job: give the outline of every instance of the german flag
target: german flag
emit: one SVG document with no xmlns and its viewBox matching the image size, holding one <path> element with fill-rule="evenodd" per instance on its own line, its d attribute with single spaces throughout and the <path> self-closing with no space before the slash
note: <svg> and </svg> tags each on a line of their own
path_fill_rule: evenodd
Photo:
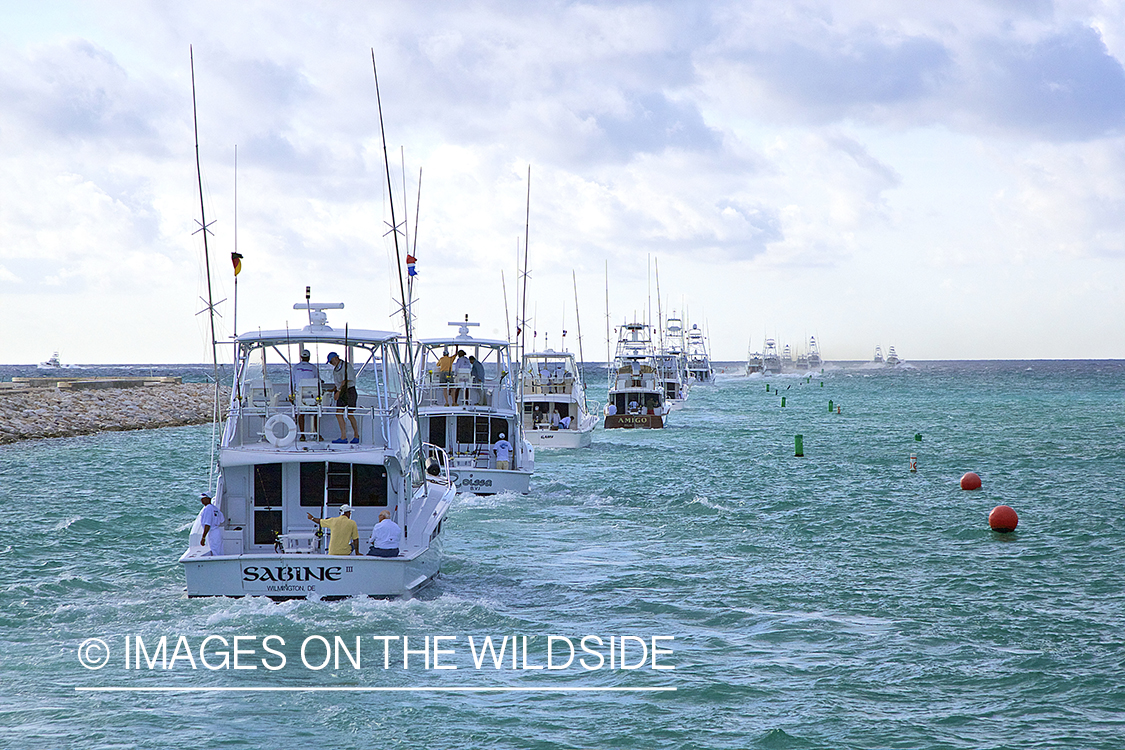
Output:
<svg viewBox="0 0 1125 750">
<path fill-rule="evenodd" d="M 236 276 L 240 273 L 242 266 L 241 259 L 242 261 L 243 255 L 236 252 L 232 252 L 231 255 L 234 271 L 234 275 Z"/>
</svg>

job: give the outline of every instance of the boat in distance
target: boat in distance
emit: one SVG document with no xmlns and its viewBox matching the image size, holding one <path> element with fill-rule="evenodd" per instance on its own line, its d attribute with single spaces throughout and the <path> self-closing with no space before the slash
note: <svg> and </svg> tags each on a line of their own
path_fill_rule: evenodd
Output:
<svg viewBox="0 0 1125 750">
<path fill-rule="evenodd" d="M 394 597 L 413 594 L 440 573 L 443 520 L 456 494 L 443 449 L 419 443 L 412 395 L 407 388 L 408 358 L 397 332 L 329 327 L 324 309 L 343 309 L 341 303 L 306 303 L 293 306 L 308 312 L 309 324 L 301 329 L 257 330 L 236 336 L 236 371 L 218 453 L 218 476 L 213 501 L 223 515 L 219 548 L 199 546 L 196 538 L 179 560 L 184 567 L 188 597 L 262 595 L 279 599 L 361 596 Z M 327 519 L 341 514 L 348 505 L 362 545 L 357 555 L 327 554 L 328 538 L 308 514 Z M 397 557 L 365 556 L 366 541 L 383 510 L 402 529 Z M 331 387 L 341 368 L 348 384 L 356 388 L 354 406 L 339 406 Z M 324 373 L 331 354 L 337 365 Z"/>
<path fill-rule="evenodd" d="M 624 428 L 631 429 L 659 429 L 665 426 L 670 409 L 666 406 L 664 385 L 659 378 L 648 324 L 633 322 L 620 327 L 617 354 L 610 370 L 611 381 L 608 394 L 608 402 L 605 408 L 604 427 L 608 429 Z"/>
<path fill-rule="evenodd" d="M 468 330 L 480 324 L 466 321 L 448 323 L 459 328 L 456 336 L 422 339 L 419 343 L 416 358 L 419 422 L 422 439 L 443 448 L 450 460 L 452 480 L 459 491 L 485 495 L 505 492 L 528 493 L 535 463 L 535 449 L 524 437 L 516 390 L 517 370 L 510 359 L 510 344 L 507 340 L 474 338 Z M 506 461 L 496 447 L 505 439 L 508 445 Z"/>
<path fill-rule="evenodd" d="M 586 403 L 585 386 L 581 370 L 571 352 L 559 352 L 549 349 L 542 352 L 530 352 L 523 356 L 523 433 L 526 440 L 537 448 L 582 448 L 591 446 L 593 431 L 598 421 L 598 416 L 589 412 Z"/>
</svg>

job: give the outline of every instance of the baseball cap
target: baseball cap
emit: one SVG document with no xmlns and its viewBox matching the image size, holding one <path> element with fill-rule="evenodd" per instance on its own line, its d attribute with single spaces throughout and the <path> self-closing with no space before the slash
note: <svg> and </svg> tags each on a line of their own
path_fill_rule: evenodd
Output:
<svg viewBox="0 0 1125 750">
<path fill-rule="evenodd" d="M 338 357 L 338 354 L 335 352 L 330 352 L 327 357 L 326 363 L 331 363 L 333 359 Z"/>
<path fill-rule="evenodd" d="M 352 506 L 346 504 L 340 507 L 340 514 L 342 515 L 343 513 L 352 511 Z"/>
</svg>

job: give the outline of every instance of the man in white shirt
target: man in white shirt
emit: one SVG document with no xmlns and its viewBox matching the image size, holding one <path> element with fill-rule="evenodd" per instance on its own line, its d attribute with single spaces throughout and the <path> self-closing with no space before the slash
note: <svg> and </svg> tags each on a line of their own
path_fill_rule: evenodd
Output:
<svg viewBox="0 0 1125 750">
<path fill-rule="evenodd" d="M 510 458 L 513 447 L 511 443 L 505 439 L 505 434 L 500 432 L 498 441 L 491 446 L 496 456 L 496 469 L 509 470 L 510 462 Z"/>
<path fill-rule="evenodd" d="M 298 429 L 301 441 L 305 441 L 305 416 L 300 410 L 301 406 L 310 406 L 307 404 L 302 404 L 300 400 L 300 388 L 302 381 L 311 380 L 316 381 L 318 389 L 318 397 L 320 390 L 320 380 L 318 367 L 310 362 L 311 354 L 307 349 L 301 349 L 301 361 L 293 366 L 291 372 L 291 390 L 295 404 L 298 408 Z M 316 417 L 312 416 L 314 431 L 316 431 Z"/>
<path fill-rule="evenodd" d="M 559 425 L 560 429 L 567 430 L 569 429 L 571 424 L 572 418 L 568 415 L 569 416 L 562 417 L 559 421 Z"/>
<path fill-rule="evenodd" d="M 225 522 L 225 517 L 216 505 L 212 505 L 212 495 L 208 492 L 202 492 L 200 499 L 203 506 L 197 518 L 196 525 L 200 527 L 202 534 L 199 544 L 209 549 L 209 554 L 213 556 L 222 555 L 222 526 Z"/>
<path fill-rule="evenodd" d="M 464 405 L 468 405 L 469 395 L 469 388 L 471 380 L 472 368 L 472 364 L 467 357 L 463 350 L 458 350 L 456 359 L 453 366 L 453 371 L 457 387 L 454 391 L 453 405 L 458 405 L 464 397 Z"/>
<path fill-rule="evenodd" d="M 389 557 L 397 557 L 399 553 L 401 530 L 397 523 L 390 519 L 390 511 L 384 510 L 379 513 L 379 522 L 374 526 L 370 536 L 368 556 Z"/>
</svg>

